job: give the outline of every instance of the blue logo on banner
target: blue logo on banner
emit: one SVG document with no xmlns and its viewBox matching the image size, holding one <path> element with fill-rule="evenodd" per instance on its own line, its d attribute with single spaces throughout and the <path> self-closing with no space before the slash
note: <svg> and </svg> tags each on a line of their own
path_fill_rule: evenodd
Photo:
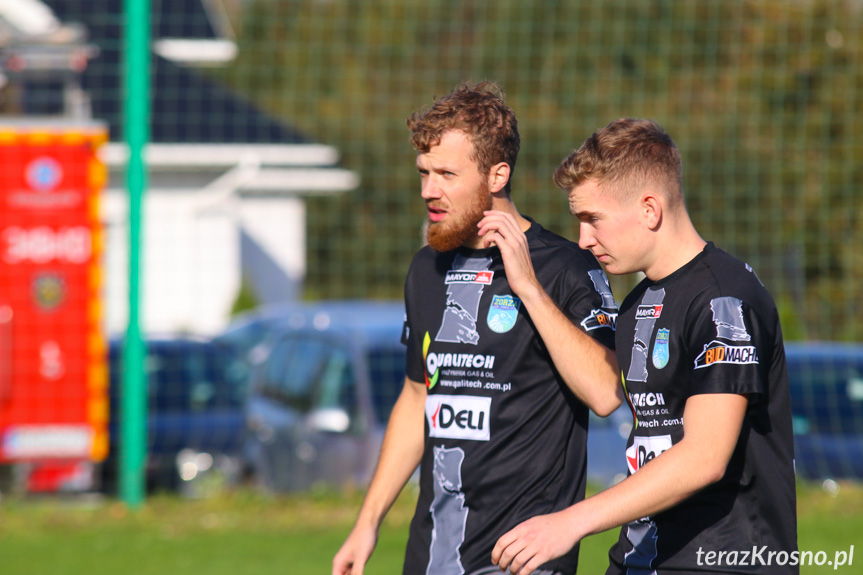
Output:
<svg viewBox="0 0 863 575">
<path fill-rule="evenodd" d="M 658 369 L 662 369 L 669 363 L 669 340 L 670 330 L 666 329 L 659 329 L 657 333 L 652 356 L 653 365 Z"/>
<path fill-rule="evenodd" d="M 59 184 L 62 178 L 63 171 L 59 163 L 51 157 L 40 157 L 29 163 L 26 169 L 26 179 L 29 186 L 36 191 L 45 192 L 52 190 Z"/>
<path fill-rule="evenodd" d="M 500 296 L 493 296 L 489 311 L 487 318 L 487 324 L 490 329 L 497 333 L 504 333 L 510 331 L 515 325 L 518 315 L 518 311 L 520 304 L 520 300 L 510 295 L 502 295 Z"/>
</svg>

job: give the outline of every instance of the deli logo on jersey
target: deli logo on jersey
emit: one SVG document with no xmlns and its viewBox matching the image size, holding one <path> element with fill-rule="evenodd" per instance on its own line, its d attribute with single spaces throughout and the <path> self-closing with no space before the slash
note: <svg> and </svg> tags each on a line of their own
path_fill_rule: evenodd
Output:
<svg viewBox="0 0 863 575">
<path fill-rule="evenodd" d="M 639 305 L 636 311 L 636 320 L 643 319 L 656 319 L 660 317 L 662 311 L 663 305 L 659 304 L 660 305 Z"/>
<path fill-rule="evenodd" d="M 710 344 L 706 345 L 704 351 L 695 359 L 695 369 L 705 368 L 717 364 L 759 364 L 755 346 L 733 346 L 714 340 Z"/>
<path fill-rule="evenodd" d="M 490 408 L 492 398 L 461 395 L 456 396 L 452 395 L 430 394 L 426 400 L 425 409 L 429 430 L 429 437 L 482 441 L 488 441 L 490 437 Z"/>
<path fill-rule="evenodd" d="M 653 459 L 668 449 L 672 447 L 672 440 L 670 435 L 664 435 L 660 436 L 650 436 L 646 437 L 636 436 L 633 439 L 633 444 L 627 448 L 626 453 L 627 464 L 630 474 L 634 474 L 637 471 L 645 464 Z"/>
<path fill-rule="evenodd" d="M 617 313 L 609 313 L 600 309 L 594 309 L 588 317 L 581 321 L 582 327 L 587 331 L 603 328 L 609 328 L 614 332 L 616 329 L 616 322 L 618 315 Z"/>
<path fill-rule="evenodd" d="M 468 284 L 477 284 L 490 285 L 492 282 L 494 271 L 481 271 L 459 270 L 451 270 L 447 272 L 445 279 L 445 284 L 457 284 L 461 283 Z"/>
</svg>

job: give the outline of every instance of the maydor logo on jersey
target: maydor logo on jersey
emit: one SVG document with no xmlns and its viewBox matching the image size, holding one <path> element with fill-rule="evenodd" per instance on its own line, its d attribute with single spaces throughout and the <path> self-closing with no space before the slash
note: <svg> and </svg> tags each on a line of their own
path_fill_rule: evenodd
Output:
<svg viewBox="0 0 863 575">
<path fill-rule="evenodd" d="M 490 329 L 497 333 L 505 333 L 511 330 L 514 326 L 517 320 L 520 300 L 510 295 L 496 295 L 492 297 L 487 318 L 487 324 Z"/>
<path fill-rule="evenodd" d="M 637 436 L 633 438 L 633 445 L 629 446 L 626 451 L 626 457 L 629 471 L 632 475 L 645 464 L 653 459 L 668 449 L 672 447 L 672 440 L 670 435 L 663 435 L 661 436 L 651 436 L 645 437 Z"/>
<path fill-rule="evenodd" d="M 451 270 L 446 273 L 445 284 L 455 284 L 460 283 L 471 284 L 475 283 L 477 284 L 490 285 L 492 282 L 494 271 L 488 271 L 454 270 Z"/>
<path fill-rule="evenodd" d="M 651 318 L 656 319 L 660 317 L 663 305 L 660 304 L 656 305 L 639 305 L 636 311 L 636 320 L 641 319 L 649 319 Z"/>
<path fill-rule="evenodd" d="M 483 441 L 488 441 L 490 437 L 490 412 L 491 398 L 473 396 L 432 394 L 427 397 L 425 408 L 430 437 Z"/>
<path fill-rule="evenodd" d="M 658 369 L 662 369 L 668 364 L 670 355 L 669 352 L 669 343 L 670 329 L 658 329 L 656 337 L 652 357 L 653 365 Z"/>
</svg>

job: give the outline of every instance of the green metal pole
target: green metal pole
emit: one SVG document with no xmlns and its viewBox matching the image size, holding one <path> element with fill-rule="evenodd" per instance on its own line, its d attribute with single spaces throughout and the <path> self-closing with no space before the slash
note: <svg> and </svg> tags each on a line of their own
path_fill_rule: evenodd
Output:
<svg viewBox="0 0 863 575">
<path fill-rule="evenodd" d="M 121 409 L 120 474 L 120 497 L 131 508 L 137 508 L 143 503 L 145 492 L 145 463 L 147 440 L 147 420 L 146 383 L 143 370 L 144 350 L 139 323 L 140 310 L 142 201 L 147 184 L 147 174 L 143 154 L 149 135 L 149 26 L 150 0 L 125 0 L 125 111 L 125 136 L 129 151 L 127 182 L 129 194 L 129 317 L 124 352 L 124 367 Z"/>
</svg>

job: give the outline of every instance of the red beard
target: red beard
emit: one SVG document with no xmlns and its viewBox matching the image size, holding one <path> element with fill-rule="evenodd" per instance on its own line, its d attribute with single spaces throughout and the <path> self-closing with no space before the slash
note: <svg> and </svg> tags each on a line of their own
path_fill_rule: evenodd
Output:
<svg viewBox="0 0 863 575">
<path fill-rule="evenodd" d="M 477 190 L 472 203 L 468 207 L 460 216 L 449 216 L 441 222 L 429 222 L 426 238 L 428 244 L 437 251 L 446 252 L 455 249 L 476 238 L 478 229 L 477 225 L 484 216 L 483 212 L 492 209 L 492 199 L 487 184 L 481 184 Z"/>
</svg>

